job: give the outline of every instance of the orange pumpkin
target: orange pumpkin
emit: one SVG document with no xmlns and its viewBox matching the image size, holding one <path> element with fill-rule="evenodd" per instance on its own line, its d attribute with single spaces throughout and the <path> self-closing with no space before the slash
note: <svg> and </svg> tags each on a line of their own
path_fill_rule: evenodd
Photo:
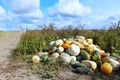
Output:
<svg viewBox="0 0 120 80">
<path fill-rule="evenodd" d="M 67 44 L 62 44 L 62 47 L 65 49 L 69 49 L 67 48 L 71 45 Z"/>
<path fill-rule="evenodd" d="M 100 70 L 106 74 L 111 74 L 113 70 L 112 65 L 111 67 L 110 63 L 103 63 L 100 68 L 102 69 Z"/>
<path fill-rule="evenodd" d="M 101 56 L 101 58 L 107 57 L 106 56 L 106 55 L 105 51 L 101 50 L 99 50 L 99 52 Z"/>
<path fill-rule="evenodd" d="M 72 42 L 67 40 L 66 39 L 65 44 L 66 44 L 70 45 Z"/>
</svg>

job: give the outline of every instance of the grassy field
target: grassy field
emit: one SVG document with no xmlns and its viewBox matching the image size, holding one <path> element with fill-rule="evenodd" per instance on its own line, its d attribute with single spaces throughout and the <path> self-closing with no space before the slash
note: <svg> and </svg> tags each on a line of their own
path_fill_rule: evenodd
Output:
<svg viewBox="0 0 120 80">
<path fill-rule="evenodd" d="M 102 49 L 106 51 L 104 52 L 109 52 L 110 54 L 115 53 L 120 55 L 120 49 L 119 44 L 120 46 L 120 31 L 114 30 L 86 30 L 72 29 L 68 29 L 56 30 L 49 28 L 40 30 L 35 30 L 25 31 L 27 32 L 23 34 L 19 43 L 13 53 L 13 55 L 14 59 L 18 58 L 23 60 L 29 63 L 29 67 L 33 69 L 36 73 L 38 73 L 42 75 L 42 77 L 47 78 L 55 78 L 55 77 L 54 73 L 59 69 L 71 69 L 71 67 L 69 65 L 61 66 L 57 61 L 53 62 L 54 61 L 51 57 L 47 62 L 45 62 L 38 64 L 34 64 L 30 62 L 33 55 L 34 55 L 41 51 L 49 51 L 50 47 L 49 48 L 49 43 L 54 40 L 59 39 L 68 38 L 66 37 L 72 36 L 74 37 L 78 35 L 83 36 L 85 36 L 85 38 L 92 38 L 94 43 L 95 44 L 100 46 L 101 48 Z M 96 71 L 95 72 L 95 73 L 90 76 L 92 76 L 96 79 L 93 80 L 110 80 L 116 78 L 116 80 L 120 78 L 119 77 L 120 73 L 114 71 L 112 75 L 106 75 L 100 72 Z M 54 63 L 51 63 L 52 62 Z"/>
<path fill-rule="evenodd" d="M 10 34 L 9 32 L 0 31 L 0 36 L 2 36 Z"/>
<path fill-rule="evenodd" d="M 9 32 L 7 31 L 0 31 L 0 37 L 10 35 L 19 33 L 16 31 Z"/>
</svg>

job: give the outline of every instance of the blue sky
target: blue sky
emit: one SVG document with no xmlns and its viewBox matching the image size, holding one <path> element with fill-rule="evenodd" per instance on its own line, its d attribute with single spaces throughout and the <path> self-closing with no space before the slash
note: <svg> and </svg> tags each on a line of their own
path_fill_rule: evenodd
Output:
<svg viewBox="0 0 120 80">
<path fill-rule="evenodd" d="M 47 25 L 50 23 L 55 23 L 55 25 L 56 27 L 61 28 L 66 25 L 73 25 L 75 26 L 80 25 L 84 25 L 85 27 L 83 28 L 88 29 L 102 29 L 103 27 L 103 26 L 107 29 L 110 25 L 112 21 L 114 23 L 119 21 L 117 20 L 120 20 L 120 5 L 119 7 L 120 0 L 0 0 L 0 30 L 10 31 L 13 30 L 25 30 L 26 28 L 29 29 L 37 29 L 38 26 L 46 24 Z"/>
</svg>

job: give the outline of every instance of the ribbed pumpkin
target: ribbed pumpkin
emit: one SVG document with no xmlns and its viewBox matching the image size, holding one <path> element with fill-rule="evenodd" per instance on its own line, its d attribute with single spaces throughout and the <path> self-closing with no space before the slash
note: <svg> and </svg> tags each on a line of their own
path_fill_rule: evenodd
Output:
<svg viewBox="0 0 120 80">
<path fill-rule="evenodd" d="M 73 56 L 75 56 L 79 55 L 80 51 L 80 49 L 77 45 L 73 44 L 71 44 L 67 51 L 68 51 L 69 54 Z"/>
<path fill-rule="evenodd" d="M 118 70 L 120 67 L 120 65 L 118 61 L 111 58 L 110 61 L 111 66 L 112 64 L 113 70 Z"/>
<path fill-rule="evenodd" d="M 90 45 L 88 42 L 84 41 L 82 44 L 87 47 Z"/>
<path fill-rule="evenodd" d="M 61 54 L 64 50 L 65 49 L 61 46 L 59 46 L 57 50 L 57 52 Z"/>
<path fill-rule="evenodd" d="M 94 70 L 97 68 L 97 64 L 93 61 L 87 60 L 83 60 L 81 63 L 89 67 Z"/>
<path fill-rule="evenodd" d="M 70 41 L 66 40 L 65 43 L 66 44 L 70 45 L 72 42 L 73 41 Z"/>
<path fill-rule="evenodd" d="M 85 60 L 89 60 L 90 58 L 90 56 L 88 52 L 84 50 L 82 50 L 80 51 L 82 59 Z"/>
<path fill-rule="evenodd" d="M 97 51 L 100 53 L 101 57 L 101 58 L 106 57 L 106 55 L 105 51 L 101 50 Z"/>
<path fill-rule="evenodd" d="M 103 63 L 101 66 L 101 71 L 102 71 L 106 74 L 111 74 L 113 70 L 112 65 L 111 67 L 110 63 Z"/>
<path fill-rule="evenodd" d="M 48 55 L 48 52 L 38 52 L 37 56 L 38 55 L 40 57 L 43 55 Z"/>
<path fill-rule="evenodd" d="M 69 56 L 71 57 L 71 61 L 76 61 L 76 56 Z"/>
<path fill-rule="evenodd" d="M 62 43 L 62 47 L 65 49 L 68 49 L 70 45 L 65 43 L 63 45 Z"/>
<path fill-rule="evenodd" d="M 56 52 L 51 55 L 53 58 L 58 58 L 59 57 L 59 53 Z"/>
<path fill-rule="evenodd" d="M 101 58 L 101 57 L 100 53 L 96 50 L 92 53 L 91 58 L 91 59 L 95 61 L 96 60 L 100 60 Z"/>
<path fill-rule="evenodd" d="M 108 62 L 106 63 L 110 62 L 110 58 L 108 57 L 104 57 L 104 59 L 103 57 L 101 61 L 104 63 L 105 63 Z"/>
<path fill-rule="evenodd" d="M 61 61 L 62 64 L 69 64 L 71 62 L 71 58 L 69 54 L 64 52 L 57 58 Z"/>
<path fill-rule="evenodd" d="M 32 62 L 35 63 L 39 63 L 40 61 L 40 57 L 38 55 L 34 55 L 32 58 Z"/>
<path fill-rule="evenodd" d="M 90 46 L 85 49 L 91 54 L 93 53 L 94 49 L 94 47 L 92 46 Z"/>
<path fill-rule="evenodd" d="M 43 52 L 38 52 L 38 54 L 37 54 L 39 57 L 43 55 L 45 53 Z"/>
<path fill-rule="evenodd" d="M 87 41 L 89 44 L 93 44 L 93 40 L 91 39 L 87 39 Z"/>
<path fill-rule="evenodd" d="M 55 46 L 60 46 L 64 43 L 62 39 L 59 39 L 55 41 Z"/>
<path fill-rule="evenodd" d="M 78 47 L 82 49 L 85 48 L 84 45 L 76 41 L 72 41 L 72 44 L 74 44 L 78 46 Z"/>
<path fill-rule="evenodd" d="M 51 41 L 49 44 L 50 48 L 51 47 L 55 46 L 55 41 Z"/>
<path fill-rule="evenodd" d="M 83 36 L 76 36 L 75 39 L 81 39 L 85 40 L 85 37 Z"/>
</svg>

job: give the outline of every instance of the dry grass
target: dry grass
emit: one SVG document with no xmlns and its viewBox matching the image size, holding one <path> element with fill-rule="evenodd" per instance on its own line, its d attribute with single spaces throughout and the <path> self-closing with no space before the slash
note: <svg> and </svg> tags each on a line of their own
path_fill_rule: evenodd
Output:
<svg viewBox="0 0 120 80">
<path fill-rule="evenodd" d="M 0 31 L 0 37 L 7 36 L 15 34 L 22 33 L 22 32 L 15 31 L 11 32 L 4 31 Z"/>
</svg>

